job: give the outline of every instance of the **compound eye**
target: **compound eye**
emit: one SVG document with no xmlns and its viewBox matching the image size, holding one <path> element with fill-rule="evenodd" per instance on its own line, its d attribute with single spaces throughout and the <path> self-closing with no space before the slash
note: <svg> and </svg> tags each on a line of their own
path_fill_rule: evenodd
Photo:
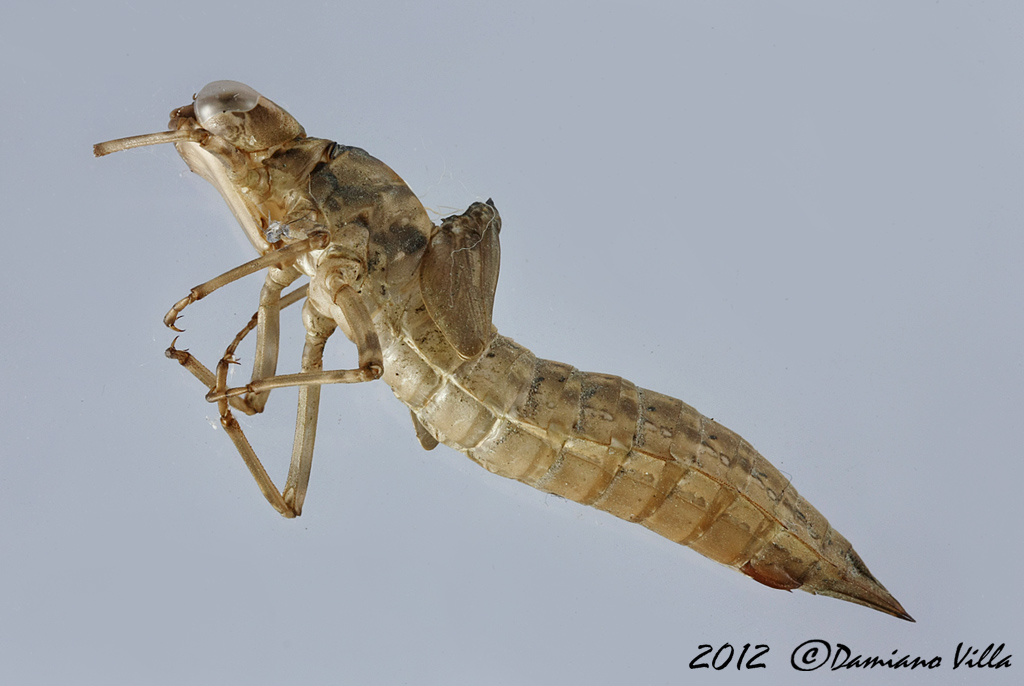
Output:
<svg viewBox="0 0 1024 686">
<path fill-rule="evenodd" d="M 203 87 L 196 97 L 194 105 L 195 116 L 200 125 L 206 127 L 208 121 L 215 116 L 232 112 L 248 112 L 257 106 L 261 96 L 252 88 L 239 82 L 227 80 L 211 82 Z"/>
</svg>

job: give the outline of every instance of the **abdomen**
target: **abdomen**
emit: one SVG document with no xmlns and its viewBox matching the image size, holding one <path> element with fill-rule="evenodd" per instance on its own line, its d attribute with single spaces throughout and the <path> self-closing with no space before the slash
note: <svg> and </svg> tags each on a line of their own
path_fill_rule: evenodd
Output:
<svg viewBox="0 0 1024 686">
<path fill-rule="evenodd" d="M 794 589 L 835 596 L 908 619 L 902 608 L 871 574 L 850 545 L 815 508 L 801 498 L 786 478 L 737 434 L 707 418 L 680 400 L 638 387 L 621 377 L 580 371 L 566 364 L 541 359 L 510 339 L 498 335 L 480 357 L 462 361 L 425 325 L 408 327 L 420 335 L 392 341 L 386 356 L 386 376 L 397 394 L 439 441 L 459 450 L 490 471 L 635 522 L 775 588 Z"/>
</svg>

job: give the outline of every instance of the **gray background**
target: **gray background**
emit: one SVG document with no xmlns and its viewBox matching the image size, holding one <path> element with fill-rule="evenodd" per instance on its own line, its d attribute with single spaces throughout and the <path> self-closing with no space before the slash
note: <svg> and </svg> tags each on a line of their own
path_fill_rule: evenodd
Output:
<svg viewBox="0 0 1024 686">
<path fill-rule="evenodd" d="M 1 10 L 4 230 L 0 439 L 0 666 L 6 683 L 678 684 L 698 680 L 768 682 L 792 677 L 789 653 L 807 638 L 841 642 L 861 654 L 942 656 L 942 669 L 912 675 L 917 683 L 1011 683 L 1022 670 L 952 671 L 955 645 L 1006 642 L 1015 656 L 1024 652 L 1021 612 L 1021 415 L 1024 386 L 1021 270 L 1024 167 L 1024 13 L 1019 2 L 696 3 L 631 6 L 518 2 L 502 10 L 457 3 L 100 3 Z M 610 373 L 680 398 L 749 438 L 850 541 L 919 623 L 913 625 L 833 599 L 773 591 L 638 527 L 486 473 L 450 449 L 420 450 L 405 409 L 382 383 L 325 390 L 312 485 L 303 518 L 286 522 L 263 501 L 194 379 L 162 355 L 172 338 L 160 318 L 190 287 L 253 256 L 220 198 L 165 145 L 93 160 L 92 142 L 164 129 L 167 113 L 212 79 L 243 80 L 289 109 L 312 134 L 366 148 L 398 171 L 429 207 L 444 215 L 491 196 L 504 215 L 502 270 L 494 318 L 500 329 L 543 356 Z M 189 309 L 181 344 L 211 363 L 256 307 L 258 276 Z M 283 480 L 292 431 L 295 393 L 275 391 L 268 414 L 245 424 L 272 474 Z M 690 672 L 699 644 L 769 643 L 765 671 Z M 909 675 L 879 669 L 807 676 L 808 682 L 893 683 Z M 329 365 L 351 367 L 355 350 L 340 338 L 329 350 Z M 283 358 L 295 369 L 300 337 L 291 335 Z"/>
</svg>

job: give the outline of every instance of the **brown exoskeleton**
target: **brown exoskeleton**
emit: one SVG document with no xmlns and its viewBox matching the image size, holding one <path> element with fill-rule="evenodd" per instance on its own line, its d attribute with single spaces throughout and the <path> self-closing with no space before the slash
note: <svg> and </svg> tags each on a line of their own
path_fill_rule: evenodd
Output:
<svg viewBox="0 0 1024 686">
<path fill-rule="evenodd" d="M 834 596 L 912 621 L 902 607 L 871 574 L 847 540 L 791 487 L 788 480 L 739 436 L 676 399 L 641 388 L 617 376 L 582 372 L 568 365 L 541 359 L 495 330 L 490 320 L 499 267 L 499 215 L 493 203 L 475 203 L 464 213 L 433 224 L 419 200 L 395 172 L 363 150 L 307 136 L 297 121 L 279 106 L 239 82 L 221 81 L 204 86 L 192 103 L 171 112 L 170 131 L 115 140 L 95 145 L 95 155 L 171 141 L 190 168 L 217 187 L 260 256 L 193 289 L 163 319 L 171 329 L 183 308 L 242 276 L 267 270 L 256 316 L 235 338 L 213 372 L 174 344 L 166 351 L 208 387 L 207 399 L 218 404 L 222 423 L 270 504 L 287 518 L 301 514 L 312 458 L 321 386 L 383 379 L 410 409 L 417 436 L 426 450 L 444 442 L 490 471 L 641 524 L 772 587 Z M 272 388 L 299 386 L 299 407 L 291 465 L 283 491 L 274 486 L 233 416 L 232 408 L 250 415 L 263 411 Z M 279 310 L 302 299 L 306 337 L 299 374 L 277 375 Z M 358 347 L 359 366 L 350 370 L 323 370 L 323 346 L 337 327 Z M 251 382 L 243 387 L 227 387 L 227 371 L 239 342 L 255 328 L 257 341 Z M 303 275 L 310 283 L 286 295 L 282 291 Z"/>
</svg>

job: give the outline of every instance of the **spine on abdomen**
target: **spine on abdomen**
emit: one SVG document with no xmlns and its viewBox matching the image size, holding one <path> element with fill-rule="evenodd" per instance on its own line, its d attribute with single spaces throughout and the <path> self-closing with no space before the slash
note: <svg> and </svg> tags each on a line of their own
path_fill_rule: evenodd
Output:
<svg viewBox="0 0 1024 686">
<path fill-rule="evenodd" d="M 741 437 L 677 399 L 638 387 L 621 377 L 580 371 L 567 364 L 540 359 L 507 337 L 497 336 L 480 357 L 464 362 L 428 333 L 407 348 L 396 340 L 385 363 L 404 366 L 426 364 L 418 375 L 395 374 L 410 380 L 391 382 L 394 390 L 438 440 L 461 451 L 488 470 L 637 523 L 775 588 L 804 590 L 838 597 L 899 615 L 903 610 L 874 578 L 846 540 L 790 486 L 788 480 Z"/>
</svg>

